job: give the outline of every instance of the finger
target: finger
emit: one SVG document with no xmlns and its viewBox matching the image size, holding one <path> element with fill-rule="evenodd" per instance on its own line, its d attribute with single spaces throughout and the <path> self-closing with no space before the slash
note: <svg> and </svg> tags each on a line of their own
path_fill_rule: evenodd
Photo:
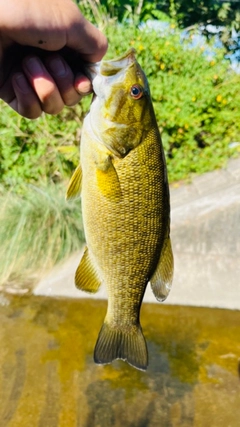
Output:
<svg viewBox="0 0 240 427">
<path fill-rule="evenodd" d="M 21 115 L 27 118 L 32 119 L 38 118 L 42 114 L 42 109 L 39 101 L 31 86 L 26 78 L 23 73 L 20 72 L 13 75 L 12 80 L 12 86 L 15 93 L 15 96 L 9 104 L 11 108 L 12 108 L 16 111 Z"/>
<path fill-rule="evenodd" d="M 60 55 L 53 55 L 46 58 L 45 63 L 53 78 L 57 86 L 60 93 L 62 99 L 65 105 L 72 106 L 76 104 L 80 101 L 81 97 L 77 91 L 74 86 L 74 75 L 71 69 L 67 63 L 63 59 Z M 91 86 L 90 81 L 88 86 Z"/>
<path fill-rule="evenodd" d="M 23 69 L 31 85 L 39 99 L 42 106 L 43 111 L 49 114 L 57 114 L 64 108 L 64 103 L 56 84 L 48 71 L 39 58 L 35 57 L 28 57 L 23 60 Z"/>
</svg>

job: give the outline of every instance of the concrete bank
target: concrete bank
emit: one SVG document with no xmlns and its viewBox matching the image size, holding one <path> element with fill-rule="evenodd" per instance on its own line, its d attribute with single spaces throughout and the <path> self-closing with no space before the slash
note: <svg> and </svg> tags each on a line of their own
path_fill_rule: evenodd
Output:
<svg viewBox="0 0 240 427">
<path fill-rule="evenodd" d="M 195 178 L 190 185 L 184 185 L 177 188 L 171 188 L 171 232 L 175 263 L 175 270 L 173 288 L 165 304 L 189 305 L 235 309 L 240 309 L 240 159 L 230 161 L 226 169 L 218 170 Z M 76 253 L 64 263 L 57 266 L 39 282 L 35 289 L 34 294 L 38 295 L 59 296 L 79 298 L 89 297 L 89 295 L 74 288 L 74 274 L 82 253 Z M 149 285 L 143 300 L 150 302 L 156 302 Z M 90 298 L 106 298 L 106 293 L 103 286 L 98 293 Z"/>
</svg>

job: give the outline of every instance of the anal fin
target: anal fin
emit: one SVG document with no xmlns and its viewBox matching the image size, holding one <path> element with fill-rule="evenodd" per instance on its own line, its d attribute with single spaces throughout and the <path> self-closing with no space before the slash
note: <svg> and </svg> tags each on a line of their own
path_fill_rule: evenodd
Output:
<svg viewBox="0 0 240 427">
<path fill-rule="evenodd" d="M 86 247 L 85 251 L 78 267 L 76 271 L 75 278 L 75 284 L 77 288 L 83 291 L 91 293 L 96 293 L 98 290 L 101 284 L 101 280 L 95 268 L 91 259 L 90 258 L 88 248 Z"/>
<path fill-rule="evenodd" d="M 150 280 L 151 287 L 156 299 L 160 301 L 164 301 L 167 297 L 171 289 L 172 282 L 173 276 L 174 263 L 172 250 L 170 237 L 165 239 L 158 264 L 155 271 Z"/>
</svg>

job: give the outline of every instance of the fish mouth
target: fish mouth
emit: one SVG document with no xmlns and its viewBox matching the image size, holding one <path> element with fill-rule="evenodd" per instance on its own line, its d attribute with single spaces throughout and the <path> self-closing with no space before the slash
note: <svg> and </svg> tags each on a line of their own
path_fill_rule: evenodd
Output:
<svg viewBox="0 0 240 427">
<path fill-rule="evenodd" d="M 115 75 L 127 67 L 132 63 L 136 62 L 136 58 L 135 57 L 136 51 L 134 48 L 130 48 L 129 50 L 122 55 L 112 60 L 103 60 L 99 62 L 90 64 L 88 64 L 88 74 L 91 80 L 93 81 L 96 76 L 99 76 L 110 77 Z"/>
<path fill-rule="evenodd" d="M 136 51 L 134 48 L 130 48 L 127 52 L 120 56 L 112 60 L 105 60 L 101 61 L 100 66 L 100 72 L 102 76 L 113 76 L 120 72 L 122 70 L 129 66 L 131 64 L 137 61 L 135 57 Z"/>
</svg>

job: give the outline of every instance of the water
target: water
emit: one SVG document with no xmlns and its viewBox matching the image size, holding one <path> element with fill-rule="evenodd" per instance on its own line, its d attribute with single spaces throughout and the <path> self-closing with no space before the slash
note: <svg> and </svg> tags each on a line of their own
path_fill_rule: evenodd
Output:
<svg viewBox="0 0 240 427">
<path fill-rule="evenodd" d="M 184 307 L 155 304 L 144 304 L 141 315 L 143 328 L 149 348 L 149 367 L 146 373 L 138 371 L 121 361 L 117 361 L 108 366 L 98 366 L 94 364 L 92 356 L 95 343 L 106 309 L 106 301 L 54 299 L 37 297 L 5 297 L 0 298 L 0 427 L 23 427 L 148 427 L 157 426 L 168 427 L 187 426 L 235 427 L 239 426 L 240 412 L 240 380 L 238 374 L 238 360 L 240 356 L 240 311 L 234 311 Z"/>
</svg>

